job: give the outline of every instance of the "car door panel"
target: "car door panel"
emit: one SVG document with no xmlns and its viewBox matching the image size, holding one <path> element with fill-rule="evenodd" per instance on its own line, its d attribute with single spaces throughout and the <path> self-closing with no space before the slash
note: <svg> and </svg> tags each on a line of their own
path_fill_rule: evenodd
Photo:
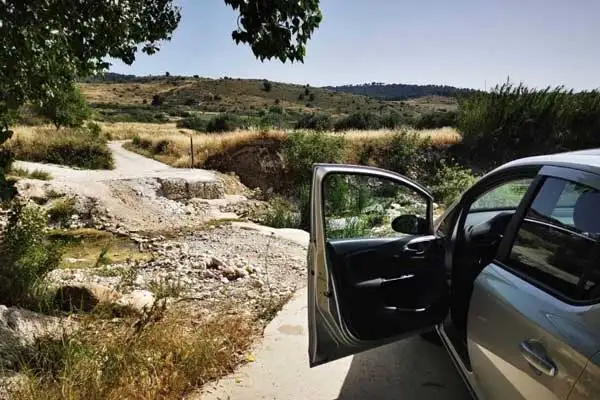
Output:
<svg viewBox="0 0 600 400">
<path fill-rule="evenodd" d="M 490 263 L 476 279 L 468 317 L 468 349 L 477 387 L 485 399 L 566 399 L 589 359 L 599 347 L 597 330 L 590 329 L 588 321 L 590 306 L 575 306 L 564 303 L 498 265 Z M 536 357 L 555 366 L 555 372 L 553 376 L 536 364 Z M 538 346 L 533 352 L 534 359 L 528 355 L 527 345 L 531 351 L 532 345 Z"/>
<path fill-rule="evenodd" d="M 428 330 L 444 319 L 448 309 L 448 287 L 443 259 L 444 248 L 433 234 L 432 197 L 424 188 L 402 176 L 389 171 L 359 166 L 329 165 L 315 165 L 313 176 L 311 208 L 311 237 L 308 254 L 309 273 L 308 277 L 309 357 L 311 367 Z M 324 182 L 328 174 L 355 175 L 392 182 L 422 197 L 427 203 L 427 220 L 420 226 L 427 231 L 417 235 L 393 235 L 381 238 L 332 239 L 327 237 L 324 216 L 325 209 Z M 340 219 L 335 216 L 337 227 Z"/>
<path fill-rule="evenodd" d="M 392 335 L 399 330 L 407 327 L 407 323 L 432 325 L 439 319 L 439 313 L 431 312 L 434 307 L 440 308 L 443 313 L 447 304 L 445 276 L 437 271 L 443 263 L 443 249 L 433 249 L 440 244 L 434 236 L 424 237 L 407 236 L 402 238 L 369 239 L 329 241 L 327 246 L 334 276 L 339 289 L 343 317 L 352 332 L 362 339 L 372 340 Z M 434 321 L 427 323 L 428 318 Z"/>
</svg>

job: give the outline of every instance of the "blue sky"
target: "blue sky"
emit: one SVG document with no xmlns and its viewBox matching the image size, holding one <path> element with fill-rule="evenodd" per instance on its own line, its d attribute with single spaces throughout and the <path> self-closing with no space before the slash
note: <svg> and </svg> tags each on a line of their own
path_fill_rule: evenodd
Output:
<svg viewBox="0 0 600 400">
<path fill-rule="evenodd" d="M 433 84 L 446 84 L 462 87 L 485 88 L 506 80 L 508 76 L 513 81 L 539 87 L 562 84 L 570 88 L 587 89 L 600 87 L 600 0 L 320 0 L 324 18 L 320 27 L 308 45 L 304 64 L 256 60 L 249 47 L 235 44 L 231 39 L 231 31 L 236 27 L 236 14 L 221 0 L 180 0 L 182 20 L 171 42 L 165 42 L 160 52 L 152 56 L 140 56 L 131 67 L 115 61 L 110 71 L 143 75 L 150 74 L 197 75 L 216 78 L 226 76 L 245 78 L 257 78 L 319 86 L 371 82 Z"/>
</svg>

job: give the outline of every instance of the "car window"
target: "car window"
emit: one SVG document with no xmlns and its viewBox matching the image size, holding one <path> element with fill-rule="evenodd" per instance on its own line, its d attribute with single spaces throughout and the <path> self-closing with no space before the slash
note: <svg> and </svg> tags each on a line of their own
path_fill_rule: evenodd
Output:
<svg viewBox="0 0 600 400">
<path fill-rule="evenodd" d="M 427 200 L 410 188 L 397 182 L 378 177 L 358 174 L 330 174 L 325 178 L 323 185 L 325 229 L 327 239 L 354 238 L 369 238 L 403 236 L 406 234 L 395 232 L 392 228 L 392 220 L 401 215 L 412 215 L 425 221 L 427 217 Z"/>
<path fill-rule="evenodd" d="M 504 183 L 494 188 L 480 196 L 470 207 L 469 212 L 475 212 L 499 210 L 516 210 L 519 204 L 526 193 L 533 179 L 531 177 L 526 179 L 520 179 Z"/>
<path fill-rule="evenodd" d="M 594 189 L 580 184 L 548 177 L 544 182 L 526 215 L 518 231 L 508 259 L 507 264 L 551 290 L 574 300 L 585 300 L 595 297 L 595 288 L 600 279 L 596 264 L 600 233 L 600 211 L 595 210 L 600 206 L 600 193 Z"/>
</svg>

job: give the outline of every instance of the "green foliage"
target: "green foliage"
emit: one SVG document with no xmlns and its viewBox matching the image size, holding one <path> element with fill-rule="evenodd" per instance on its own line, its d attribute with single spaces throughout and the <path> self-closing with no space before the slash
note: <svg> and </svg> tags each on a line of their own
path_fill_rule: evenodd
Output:
<svg viewBox="0 0 600 400">
<path fill-rule="evenodd" d="M 318 163 L 338 163 L 343 161 L 345 146 L 345 139 L 340 136 L 333 136 L 318 132 L 313 133 L 298 133 L 290 134 L 285 142 L 284 149 L 284 158 L 287 171 L 290 175 L 290 179 L 300 185 L 311 181 L 313 164 Z"/>
<path fill-rule="evenodd" d="M 276 228 L 294 228 L 299 226 L 298 213 L 290 202 L 281 197 L 275 197 L 268 202 L 268 207 L 260 217 L 260 222 L 265 225 Z"/>
<path fill-rule="evenodd" d="M 400 113 L 396 111 L 391 111 L 382 115 L 380 119 L 380 123 L 381 127 L 390 129 L 394 129 L 398 128 L 407 122 L 405 121 Z"/>
<path fill-rule="evenodd" d="M 154 294 L 156 301 L 170 297 L 179 297 L 186 291 L 186 286 L 179 280 L 174 280 L 167 278 L 159 278 L 159 279 L 150 281 L 148 286 L 150 291 Z"/>
<path fill-rule="evenodd" d="M 502 163 L 518 157 L 562 151 L 596 147 L 600 146 L 600 92 L 596 90 L 574 93 L 561 87 L 539 90 L 527 88 L 522 83 L 515 87 L 511 82 L 497 87 L 490 93 L 478 93 L 463 100 L 459 110 L 459 128 L 463 136 L 463 144 L 476 162 L 489 166 Z"/>
<path fill-rule="evenodd" d="M 308 0 L 300 2 L 267 2 L 240 0 L 224 0 L 229 5 L 235 10 L 239 10 L 241 16 L 238 20 L 238 29 L 231 34 L 236 43 L 246 43 L 250 45 L 255 55 L 262 61 L 266 59 L 277 58 L 284 62 L 288 60 L 292 62 L 297 61 L 303 61 L 305 53 L 305 45 L 319 25 L 322 19 L 319 7 L 319 0 Z"/>
<path fill-rule="evenodd" d="M 28 307 L 34 307 L 39 299 L 35 296 L 40 292 L 42 281 L 46 274 L 57 267 L 60 261 L 61 255 L 59 247 L 47 240 L 47 232 L 46 217 L 42 210 L 36 206 L 28 205 L 18 202 L 13 202 L 10 212 L 8 223 L 3 231 L 3 240 L 0 246 L 0 303 L 10 306 L 17 305 Z"/>
<path fill-rule="evenodd" d="M 8 173 L 8 175 L 24 178 L 32 179 L 45 180 L 50 180 L 53 178 L 51 174 L 42 170 L 38 169 L 34 169 L 32 172 L 24 168 L 18 168 L 13 166 Z"/>
<path fill-rule="evenodd" d="M 382 168 L 393 170 L 410 178 L 418 180 L 425 179 L 436 170 L 444 156 L 443 149 L 436 148 L 429 137 L 424 137 L 415 132 L 400 131 L 395 133 L 389 138 L 376 145 L 363 148 L 359 157 L 362 159 L 367 160 Z"/>
<path fill-rule="evenodd" d="M 458 114 L 454 111 L 440 112 L 442 111 L 437 111 L 424 114 L 419 117 L 415 120 L 413 124 L 414 128 L 419 129 L 432 129 L 446 127 L 453 127 L 457 125 L 457 120 Z"/>
<path fill-rule="evenodd" d="M 56 200 L 48 210 L 48 216 L 51 223 L 58 224 L 64 227 L 66 227 L 68 224 L 72 215 L 76 214 L 76 203 L 74 198 L 70 197 L 63 197 Z"/>
<path fill-rule="evenodd" d="M 85 98 L 79 89 L 74 84 L 72 86 L 63 91 L 56 92 L 50 97 L 44 99 L 38 109 L 39 113 L 50 120 L 55 125 L 58 130 L 61 127 L 79 127 L 83 126 L 84 121 L 90 118 L 91 112 Z"/>
<path fill-rule="evenodd" d="M 193 116 L 191 117 L 182 119 L 177 121 L 176 126 L 179 128 L 183 128 L 190 129 L 201 132 L 207 132 L 208 120 L 200 116 Z"/>
<path fill-rule="evenodd" d="M 358 130 L 370 130 L 377 129 L 381 128 L 381 123 L 379 115 L 371 112 L 365 111 L 358 111 L 343 118 L 337 121 L 336 122 L 334 127 L 336 131 L 351 130 L 355 129 Z"/>
<path fill-rule="evenodd" d="M 102 129 L 100 125 L 95 122 L 91 121 L 87 123 L 86 127 L 91 136 L 99 139 L 102 133 Z"/>
<path fill-rule="evenodd" d="M 234 131 L 242 126 L 240 119 L 236 115 L 228 113 L 223 113 L 225 114 L 220 114 L 214 117 L 209 120 L 206 127 L 206 131 L 210 133 L 218 133 Z"/>
<path fill-rule="evenodd" d="M 323 132 L 332 130 L 333 126 L 333 122 L 331 117 L 327 114 L 323 113 L 313 113 L 309 114 L 303 114 L 297 122 L 296 121 L 295 128 L 298 129 L 308 129 L 318 131 L 323 131 Z"/>
<path fill-rule="evenodd" d="M 449 206 L 460 197 L 461 194 L 475 183 L 477 179 L 473 174 L 471 170 L 457 165 L 442 165 L 431 178 L 429 182 L 429 186 L 436 202 Z"/>
<path fill-rule="evenodd" d="M 264 80 L 262 84 L 262 87 L 265 92 L 270 92 L 272 89 L 272 83 L 269 81 L 268 80 Z"/>
<path fill-rule="evenodd" d="M 11 141 L 10 148 L 18 159 L 27 161 L 42 162 L 79 167 L 87 169 L 109 169 L 113 168 L 113 160 L 111 151 L 108 147 L 105 139 L 92 136 L 87 130 L 81 129 L 70 130 L 42 136 L 40 134 L 30 141 L 26 142 L 18 139 Z"/>
</svg>

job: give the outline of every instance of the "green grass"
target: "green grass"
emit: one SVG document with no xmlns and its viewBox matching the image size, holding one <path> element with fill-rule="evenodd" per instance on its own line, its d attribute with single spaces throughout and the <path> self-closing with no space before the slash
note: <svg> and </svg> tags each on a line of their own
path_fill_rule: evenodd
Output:
<svg viewBox="0 0 600 400">
<path fill-rule="evenodd" d="M 27 169 L 13 166 L 7 174 L 7 176 L 30 179 L 45 180 L 50 180 L 54 177 L 49 173 L 39 169 L 35 169 L 31 171 Z"/>
</svg>

